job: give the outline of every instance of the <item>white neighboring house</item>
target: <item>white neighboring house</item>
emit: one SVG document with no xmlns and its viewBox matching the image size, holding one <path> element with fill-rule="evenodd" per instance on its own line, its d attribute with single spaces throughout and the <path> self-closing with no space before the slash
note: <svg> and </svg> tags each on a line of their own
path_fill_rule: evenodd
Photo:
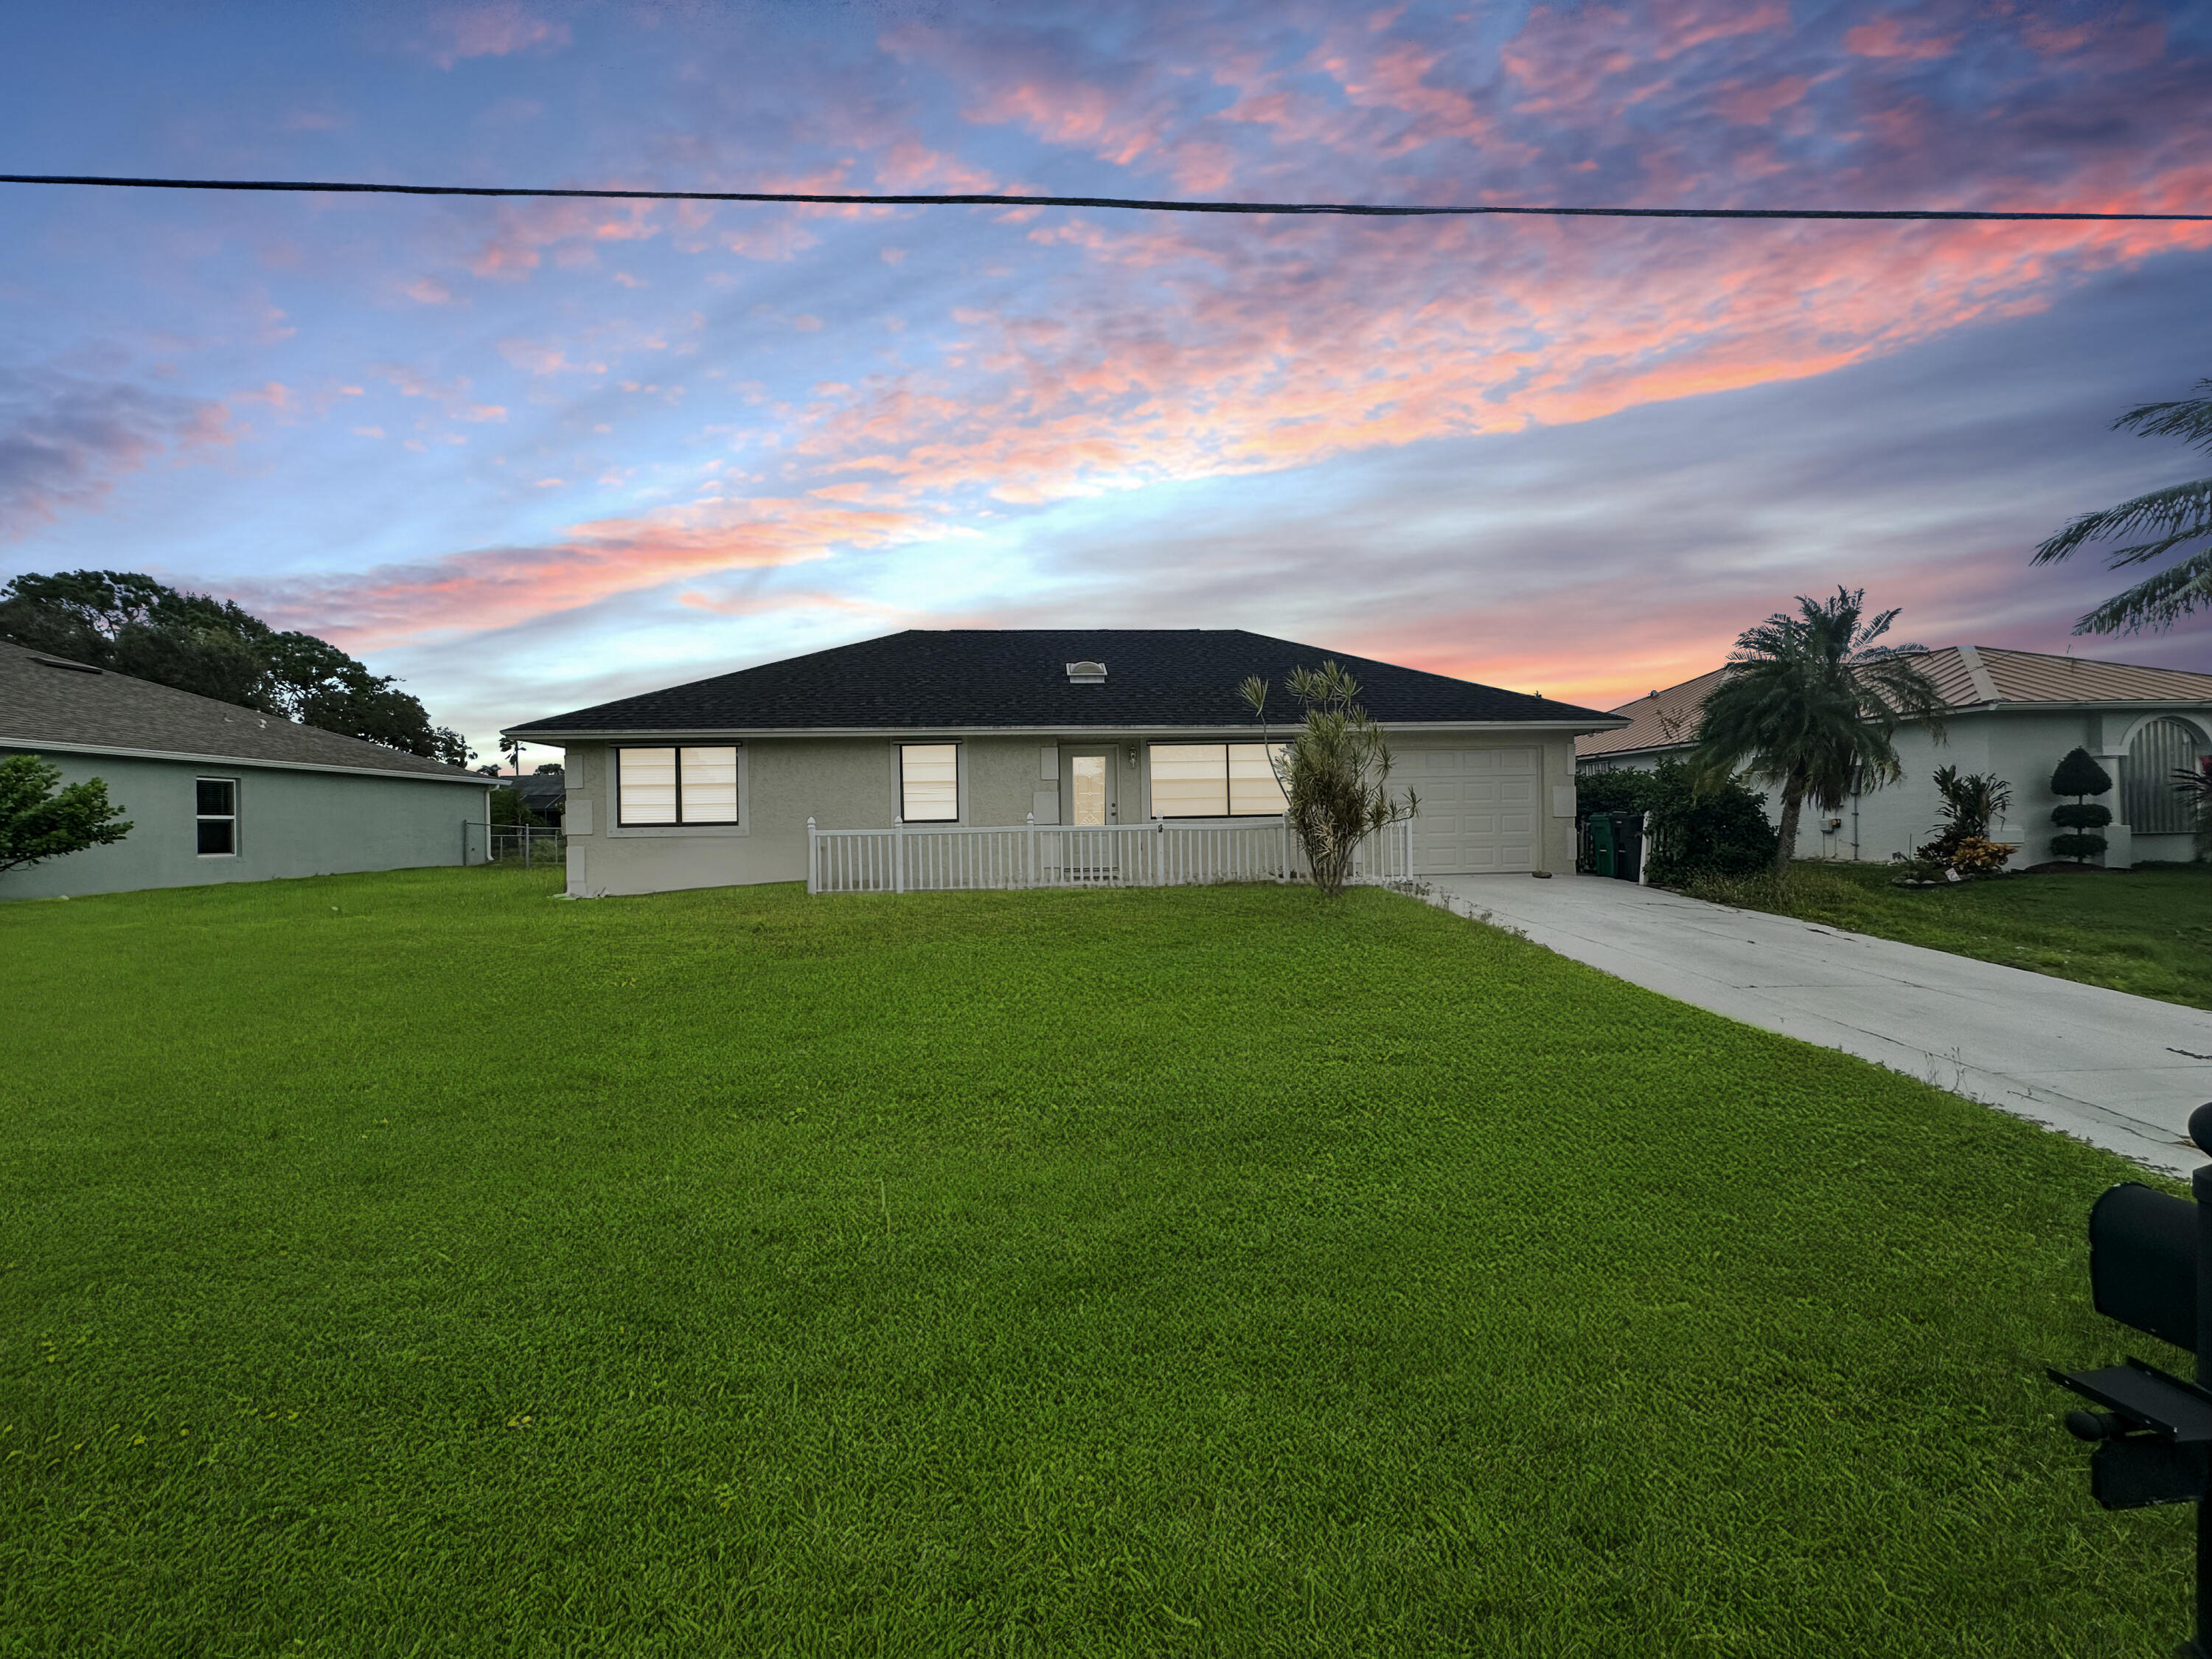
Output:
<svg viewBox="0 0 2212 1659">
<path fill-rule="evenodd" d="M 2013 786 L 2010 813 L 1992 826 L 1992 838 L 2016 845 L 2014 869 L 2051 860 L 2051 809 L 2060 802 L 2047 786 L 2059 759 L 2077 745 L 2089 750 L 2114 778 L 2114 789 L 2096 799 L 2113 811 L 2103 863 L 2118 869 L 2148 861 L 2185 861 L 2197 856 L 2187 807 L 2170 785 L 2174 769 L 2205 767 L 2212 755 L 2212 674 L 1967 645 L 1934 650 L 1917 659 L 1951 706 L 1945 744 L 1933 744 L 1924 726 L 1909 726 L 1896 738 L 1904 780 L 1853 799 L 1834 817 L 1805 810 L 1796 856 L 1881 862 L 1911 851 L 1937 833 L 1941 801 L 1932 774 L 1947 763 L 1964 774 L 1994 773 Z M 1625 728 L 1582 735 L 1575 740 L 1578 773 L 1650 766 L 1693 746 L 1704 701 L 1726 671 L 1719 669 L 1610 711 L 1632 720 Z M 1778 795 L 1768 792 L 1769 817 L 1779 822 Z"/>
</svg>

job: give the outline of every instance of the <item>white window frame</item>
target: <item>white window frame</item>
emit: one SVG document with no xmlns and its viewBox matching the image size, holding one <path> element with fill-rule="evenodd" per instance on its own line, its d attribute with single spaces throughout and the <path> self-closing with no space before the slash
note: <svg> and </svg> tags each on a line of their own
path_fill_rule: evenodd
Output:
<svg viewBox="0 0 2212 1659">
<path fill-rule="evenodd" d="M 708 836 L 748 833 L 748 749 L 744 743 L 629 743 L 608 745 L 610 766 L 607 793 L 611 798 L 613 822 L 607 833 L 617 836 L 666 835 Z M 735 819 L 687 820 L 683 817 L 682 787 L 682 750 L 688 749 L 734 749 L 736 766 L 736 816 Z M 625 820 L 622 808 L 622 757 L 625 750 L 666 750 L 675 751 L 674 781 L 676 817 L 670 821 L 638 823 Z"/>
<path fill-rule="evenodd" d="M 239 811 L 240 781 L 234 777 L 195 776 L 195 852 L 198 858 L 235 858 L 240 855 Z M 200 851 L 198 847 L 199 824 L 216 822 L 227 823 L 230 828 L 228 851 L 214 853 Z M 199 811 L 198 787 L 205 783 L 222 784 L 228 788 L 231 811 L 228 813 L 206 813 Z"/>
<path fill-rule="evenodd" d="M 965 823 L 965 810 L 969 803 L 966 746 L 959 738 L 923 738 L 896 740 L 892 745 L 892 810 L 895 821 L 902 823 L 958 826 Z M 949 818 L 910 819 L 905 816 L 904 755 L 908 748 L 929 748 L 951 747 L 954 752 L 954 815 Z"/>
<path fill-rule="evenodd" d="M 1149 739 L 1146 746 L 1144 787 L 1151 817 L 1170 821 L 1200 822 L 1231 818 L 1249 820 L 1281 817 L 1285 806 L 1277 805 L 1263 812 L 1236 811 L 1229 750 L 1237 746 L 1269 747 L 1249 738 L 1224 739 L 1218 741 L 1204 739 Z M 1214 748 L 1221 750 L 1224 769 L 1221 777 L 1224 810 L 1222 813 L 1168 813 L 1162 811 L 1154 786 L 1153 753 L 1159 748 Z M 1287 742 L 1272 745 L 1279 751 L 1288 747 Z"/>
</svg>

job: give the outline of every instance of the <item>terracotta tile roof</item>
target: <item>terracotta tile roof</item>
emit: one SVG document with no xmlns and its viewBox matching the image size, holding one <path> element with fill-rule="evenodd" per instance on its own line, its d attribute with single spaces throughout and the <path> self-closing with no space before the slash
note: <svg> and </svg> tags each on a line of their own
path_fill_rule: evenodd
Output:
<svg viewBox="0 0 2212 1659">
<path fill-rule="evenodd" d="M 331 769 L 383 772 L 490 784 L 492 780 L 398 750 L 119 673 L 70 664 L 49 653 L 0 642 L 0 749 L 85 746 Z"/>
<path fill-rule="evenodd" d="M 2015 702 L 2212 701 L 2212 674 L 1991 647 L 1977 647 L 1977 652 L 1996 690 L 1998 701 Z"/>
<path fill-rule="evenodd" d="M 1719 682 L 1724 671 L 1717 670 L 1609 711 L 1630 718 L 1632 723 L 1624 728 L 1577 737 L 1575 744 L 1577 757 L 1686 745 L 1694 740 L 1705 697 Z"/>
<path fill-rule="evenodd" d="M 2136 702 L 2212 705 L 2212 674 L 2115 663 L 2077 657 L 1984 647 L 1942 647 L 1917 660 L 1949 704 L 1962 708 L 2002 704 Z M 1632 719 L 1628 727 L 1577 738 L 1577 758 L 1686 746 L 1694 742 L 1704 700 L 1726 672 L 1717 670 L 1610 711 Z"/>
</svg>

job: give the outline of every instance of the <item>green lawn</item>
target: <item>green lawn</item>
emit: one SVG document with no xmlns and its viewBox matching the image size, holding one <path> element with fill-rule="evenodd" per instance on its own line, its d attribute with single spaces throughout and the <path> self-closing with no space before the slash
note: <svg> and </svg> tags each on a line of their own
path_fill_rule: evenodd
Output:
<svg viewBox="0 0 2212 1659">
<path fill-rule="evenodd" d="M 2102 1513 L 2043 1366 L 2182 1358 L 2088 1311 L 2084 1216 L 2122 1161 L 1861 1062 L 1723 1022 L 1398 896 L 1257 888 L 809 900 L 790 887 L 556 903 L 551 872 L 422 872 L 1 905 L 0 1655 L 1036 1655 L 2146 1656 L 2185 1632 L 2189 1512 Z"/>
<path fill-rule="evenodd" d="M 2212 863 L 2144 866 L 2124 873 L 2012 877 L 1913 890 L 1892 885 L 1894 872 L 1885 865 L 1806 861 L 1793 865 L 1791 878 L 1779 890 L 1765 879 L 1700 883 L 1690 890 L 1706 897 L 2180 1004 L 2212 1010 Z"/>
</svg>

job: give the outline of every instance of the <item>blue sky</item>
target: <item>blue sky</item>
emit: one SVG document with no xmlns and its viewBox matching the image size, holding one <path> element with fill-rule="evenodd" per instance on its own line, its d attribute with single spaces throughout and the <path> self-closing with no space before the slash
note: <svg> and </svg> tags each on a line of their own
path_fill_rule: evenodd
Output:
<svg viewBox="0 0 2212 1659">
<path fill-rule="evenodd" d="M 2069 641 L 2071 619 L 2120 583 L 2095 562 L 2031 570 L 2029 550 L 2073 514 L 2203 468 L 2183 447 L 2108 431 L 2113 416 L 2212 375 L 2202 321 L 2212 228 L 1212 220 L 1068 210 L 711 208 L 0 188 L 0 572 L 141 568 L 343 643 L 489 750 L 501 724 L 906 626 L 1244 626 L 1603 706 L 1714 666 L 1737 630 L 1802 593 L 1863 586 L 1912 639 L 2055 649 L 2212 671 L 2212 617 L 2153 636 Z M 13 7 L 0 95 L 5 170 L 699 188 L 1030 191 L 1297 199 L 2203 210 L 2212 199 L 2212 23 L 2200 8 L 2025 3 L 1033 7 L 559 4 L 71 7 Z"/>
</svg>

